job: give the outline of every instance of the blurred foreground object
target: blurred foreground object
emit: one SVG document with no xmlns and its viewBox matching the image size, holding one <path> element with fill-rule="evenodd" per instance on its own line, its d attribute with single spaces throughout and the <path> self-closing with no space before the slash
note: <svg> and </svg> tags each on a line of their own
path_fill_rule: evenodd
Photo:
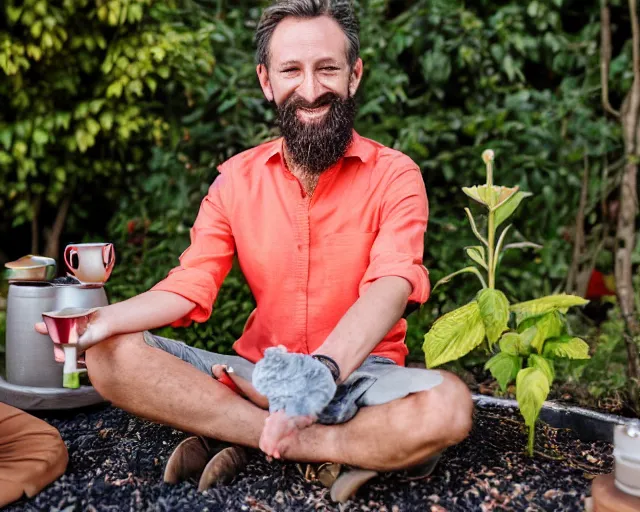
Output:
<svg viewBox="0 0 640 512">
<path fill-rule="evenodd" d="M 68 461 L 68 452 L 57 430 L 45 422 L 9 405 L 0 402 L 0 508 L 19 499 L 25 494 L 31 498 L 63 474 L 66 469 Z"/>
</svg>

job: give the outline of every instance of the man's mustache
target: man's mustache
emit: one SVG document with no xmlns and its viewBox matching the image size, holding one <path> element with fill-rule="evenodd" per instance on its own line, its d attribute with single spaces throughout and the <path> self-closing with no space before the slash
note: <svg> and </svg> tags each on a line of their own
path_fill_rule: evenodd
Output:
<svg viewBox="0 0 640 512">
<path fill-rule="evenodd" d="M 331 105 L 334 101 L 338 101 L 340 99 L 335 93 L 325 93 L 312 102 L 309 102 L 297 95 L 291 96 L 285 103 L 283 107 L 287 109 L 296 109 L 301 108 L 310 110 L 322 107 L 326 105 Z"/>
</svg>

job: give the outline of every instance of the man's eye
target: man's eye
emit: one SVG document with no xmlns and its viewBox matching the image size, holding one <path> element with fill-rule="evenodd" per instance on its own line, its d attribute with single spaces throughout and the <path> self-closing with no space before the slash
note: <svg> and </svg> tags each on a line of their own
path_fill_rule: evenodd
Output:
<svg viewBox="0 0 640 512">
<path fill-rule="evenodd" d="M 327 71 L 335 71 L 339 70 L 339 68 L 332 66 L 327 66 L 329 67 L 325 67 L 321 68 L 322 70 Z"/>
<path fill-rule="evenodd" d="M 297 70 L 296 68 L 288 68 L 281 71 L 284 73 L 289 73 L 293 72 Z"/>
</svg>

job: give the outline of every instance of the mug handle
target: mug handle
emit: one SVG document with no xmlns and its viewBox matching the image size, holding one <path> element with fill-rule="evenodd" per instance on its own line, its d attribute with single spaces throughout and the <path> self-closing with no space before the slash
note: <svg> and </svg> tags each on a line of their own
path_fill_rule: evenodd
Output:
<svg viewBox="0 0 640 512">
<path fill-rule="evenodd" d="M 113 244 L 109 244 L 104 246 L 102 250 L 103 252 L 103 262 L 105 266 L 106 271 L 109 272 L 112 270 L 115 262 L 115 252 L 113 246 Z"/>
<path fill-rule="evenodd" d="M 75 275 L 75 271 L 77 271 L 77 269 L 73 267 L 72 262 L 72 258 L 74 254 L 77 256 L 78 252 L 76 247 L 72 245 L 68 245 L 65 249 L 64 254 L 64 259 L 67 266 L 70 271 Z"/>
</svg>

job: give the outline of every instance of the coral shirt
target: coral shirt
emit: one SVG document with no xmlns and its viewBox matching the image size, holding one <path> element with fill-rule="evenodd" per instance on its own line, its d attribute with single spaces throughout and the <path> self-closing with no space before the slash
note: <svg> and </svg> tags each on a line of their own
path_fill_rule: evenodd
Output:
<svg viewBox="0 0 640 512">
<path fill-rule="evenodd" d="M 243 334 L 233 346 L 238 354 L 254 362 L 261 359 L 266 348 L 282 343 L 292 352 L 311 353 L 322 344 L 346 312 L 377 278 L 400 275 L 413 285 L 409 302 L 425 303 L 431 293 L 428 272 L 422 264 L 428 207 L 425 185 L 418 166 L 407 156 L 354 133 L 353 141 L 345 155 L 336 165 L 322 173 L 312 196 L 306 195 L 300 183 L 285 165 L 281 138 L 236 155 L 219 166 L 220 174 L 211 186 L 203 201 L 191 232 L 191 244 L 180 257 L 180 264 L 152 289 L 176 293 L 195 303 L 196 307 L 185 317 L 175 322 L 172 326 L 188 326 L 192 321 L 203 322 L 209 318 L 218 291 L 230 269 L 236 252 L 242 270 L 257 303 Z M 408 351 L 404 342 L 407 328 L 406 320 L 400 319 L 372 353 L 388 357 L 402 365 Z"/>
</svg>

